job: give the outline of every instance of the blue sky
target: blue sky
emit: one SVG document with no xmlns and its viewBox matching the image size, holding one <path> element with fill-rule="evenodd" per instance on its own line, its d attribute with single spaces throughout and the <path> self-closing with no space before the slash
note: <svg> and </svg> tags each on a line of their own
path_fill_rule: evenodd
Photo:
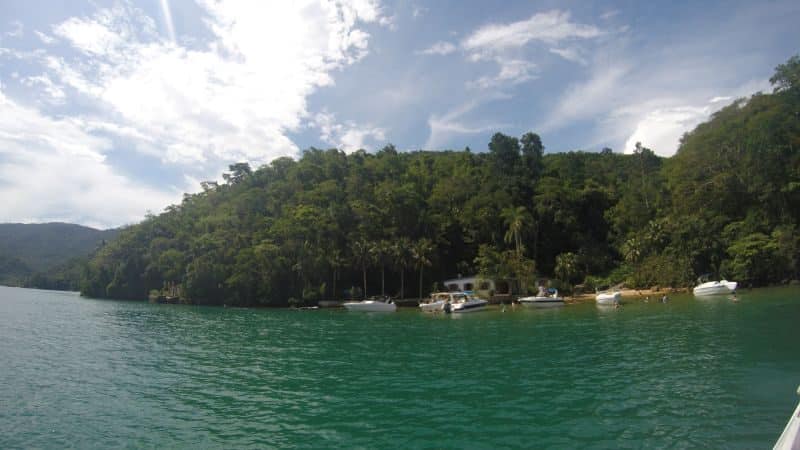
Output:
<svg viewBox="0 0 800 450">
<path fill-rule="evenodd" d="M 610 148 L 619 152 L 630 151 L 637 140 L 665 157 L 675 153 L 679 137 L 735 98 L 770 89 L 768 81 L 774 67 L 800 51 L 800 3 L 795 1 L 613 2 L 558 1 L 490 2 L 450 1 L 258 2 L 223 0 L 165 0 L 66 2 L 9 0 L 0 5 L 0 222 L 70 221 L 103 228 L 137 222 L 148 211 L 157 212 L 199 188 L 199 181 L 217 179 L 230 163 L 247 160 L 255 167 L 282 156 L 296 156 L 307 147 L 377 150 L 390 141 L 400 150 L 469 148 L 483 152 L 491 135 L 498 131 L 517 136 L 531 130 L 540 134 L 548 152 Z"/>
</svg>

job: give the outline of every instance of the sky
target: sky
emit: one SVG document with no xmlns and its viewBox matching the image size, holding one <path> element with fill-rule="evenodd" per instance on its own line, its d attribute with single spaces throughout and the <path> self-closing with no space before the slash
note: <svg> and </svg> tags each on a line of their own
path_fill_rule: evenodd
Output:
<svg viewBox="0 0 800 450">
<path fill-rule="evenodd" d="M 48 0 L 5 0 L 0 5 L 0 222 L 71 222 L 101 228 L 129 225 L 180 201 L 184 192 L 199 192 L 201 180 L 218 180 L 230 164 L 246 160 L 255 168 L 283 156 L 298 158 L 308 147 L 376 151 L 391 142 L 400 151 L 458 149 L 484 150 L 495 132 L 518 136 L 532 130 L 540 135 L 548 153 L 574 150 L 630 152 L 637 141 L 664 157 L 676 153 L 680 137 L 736 98 L 772 91 L 768 80 L 776 66 L 800 51 L 800 1 L 538 1 L 356 0 L 352 1 L 106 0 L 55 2 Z"/>
</svg>

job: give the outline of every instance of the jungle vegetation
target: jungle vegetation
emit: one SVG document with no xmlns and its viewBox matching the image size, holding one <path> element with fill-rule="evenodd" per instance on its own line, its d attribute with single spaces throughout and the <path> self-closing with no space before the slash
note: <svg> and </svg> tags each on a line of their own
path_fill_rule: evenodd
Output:
<svg viewBox="0 0 800 450">
<path fill-rule="evenodd" d="M 529 132 L 518 138 L 496 133 L 485 150 L 399 152 L 391 144 L 374 153 L 310 148 L 297 160 L 283 157 L 255 170 L 245 163 L 231 165 L 222 183 L 205 182 L 201 193 L 185 195 L 182 202 L 121 231 L 116 239 L 101 248 L 83 269 L 81 291 L 86 296 L 142 300 L 151 291 L 173 284 L 181 287 L 183 301 L 205 304 L 250 305 L 282 305 L 343 297 L 345 289 L 357 287 L 368 295 L 424 296 L 439 281 L 461 274 L 515 278 L 529 290 L 543 276 L 566 289 L 581 283 L 586 289 L 623 282 L 632 287 L 691 286 L 699 274 L 709 273 L 755 286 L 798 278 L 800 267 L 800 59 L 796 56 L 777 68 L 772 80 L 774 91 L 734 101 L 683 137 L 676 155 L 663 159 L 640 143 L 631 154 L 577 151 L 547 154 L 539 135 Z"/>
</svg>

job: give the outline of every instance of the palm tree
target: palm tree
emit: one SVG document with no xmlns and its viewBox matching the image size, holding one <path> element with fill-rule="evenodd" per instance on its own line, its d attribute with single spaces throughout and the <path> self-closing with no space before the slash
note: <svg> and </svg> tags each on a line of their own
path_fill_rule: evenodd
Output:
<svg viewBox="0 0 800 450">
<path fill-rule="evenodd" d="M 381 268 L 381 295 L 385 297 L 385 265 L 389 262 L 392 250 L 388 241 L 382 240 L 371 244 L 370 251 L 371 260 L 379 264 Z"/>
<path fill-rule="evenodd" d="M 523 250 L 521 236 L 521 232 L 525 224 L 530 221 L 530 217 L 525 207 L 521 206 L 515 207 L 506 207 L 501 213 L 505 223 L 509 227 L 504 238 L 506 243 L 514 242 L 517 258 L 521 258 Z"/>
<path fill-rule="evenodd" d="M 411 242 L 406 236 L 394 241 L 394 242 L 391 246 L 391 253 L 393 266 L 400 272 L 400 299 L 404 298 L 404 274 L 405 268 L 409 265 L 411 257 L 409 250 L 411 247 Z"/>
<path fill-rule="evenodd" d="M 370 248 L 370 243 L 363 238 L 360 238 L 352 243 L 351 248 L 355 262 L 361 267 L 363 276 L 363 294 L 366 298 L 367 290 L 367 268 L 371 261 Z"/>
<path fill-rule="evenodd" d="M 423 267 L 431 265 L 430 254 L 433 249 L 433 242 L 426 238 L 422 238 L 414 243 L 411 249 L 411 256 L 415 263 L 415 265 L 419 270 L 419 298 L 422 299 L 423 271 Z"/>
<path fill-rule="evenodd" d="M 336 299 L 337 292 L 336 289 L 336 283 L 339 276 L 339 269 L 343 266 L 345 261 L 341 251 L 337 247 L 329 250 L 326 256 L 327 262 L 331 268 L 333 272 L 333 299 Z"/>
</svg>

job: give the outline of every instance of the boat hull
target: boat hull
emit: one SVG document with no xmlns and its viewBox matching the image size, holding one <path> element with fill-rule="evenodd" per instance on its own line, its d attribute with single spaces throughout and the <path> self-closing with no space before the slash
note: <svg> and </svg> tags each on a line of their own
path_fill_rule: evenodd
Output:
<svg viewBox="0 0 800 450">
<path fill-rule="evenodd" d="M 734 292 L 737 286 L 737 282 L 731 282 L 724 280 L 720 281 L 708 282 L 697 286 L 693 289 L 693 293 L 695 296 L 718 295 L 730 294 Z"/>
<path fill-rule="evenodd" d="M 395 312 L 397 307 L 394 303 L 388 303 L 372 301 L 365 301 L 363 302 L 347 302 L 342 305 L 349 311 L 366 312 Z"/>
<path fill-rule="evenodd" d="M 619 303 L 621 296 L 621 292 L 614 292 L 612 293 L 600 293 L 596 295 L 596 302 L 599 304 L 612 304 Z"/>
<path fill-rule="evenodd" d="M 445 302 L 443 301 L 434 301 L 436 302 L 424 303 L 419 305 L 420 310 L 424 312 L 439 312 L 443 311 L 444 306 Z"/>
<path fill-rule="evenodd" d="M 488 302 L 484 300 L 470 300 L 470 301 L 462 303 L 453 304 L 451 312 L 454 313 L 465 313 L 481 311 L 486 309 Z"/>
</svg>

